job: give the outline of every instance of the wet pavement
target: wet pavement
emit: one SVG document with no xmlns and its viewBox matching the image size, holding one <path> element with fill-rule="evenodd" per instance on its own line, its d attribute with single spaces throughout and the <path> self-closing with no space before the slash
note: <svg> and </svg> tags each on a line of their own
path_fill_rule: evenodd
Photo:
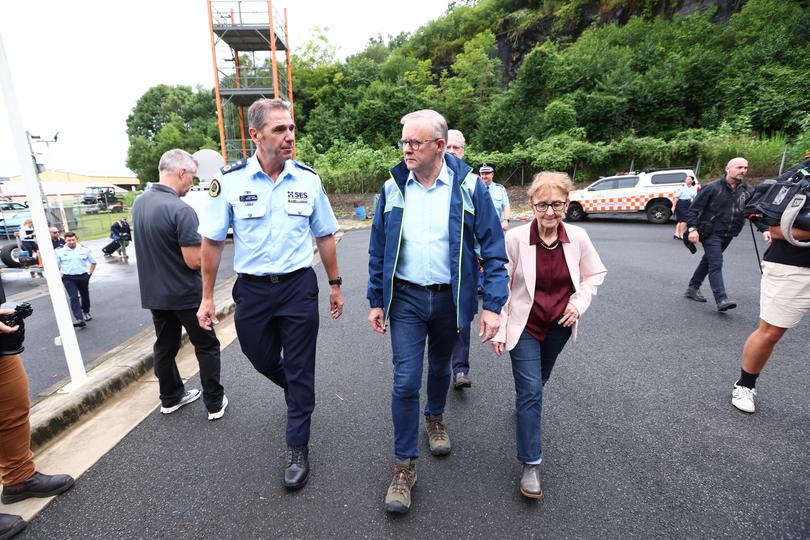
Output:
<svg viewBox="0 0 810 540">
<path fill-rule="evenodd" d="M 472 389 L 450 392 L 446 416 L 454 451 L 446 458 L 433 458 L 421 433 L 419 475 L 410 514 L 390 517 L 383 511 L 383 498 L 392 473 L 391 380 L 390 336 L 375 335 L 368 326 L 366 292 L 368 230 L 347 233 L 338 247 L 346 304 L 345 316 L 335 322 L 328 318 L 324 269 L 316 268 L 322 293 L 316 381 L 317 397 L 311 444 L 312 476 L 304 490 L 288 494 L 282 487 L 285 411 L 282 391 L 255 372 L 235 342 L 223 351 L 223 382 L 231 403 L 223 420 L 208 423 L 200 401 L 167 417 L 154 412 L 33 521 L 21 538 L 105 539 L 112 538 L 699 538 L 807 538 L 810 533 L 810 405 L 805 395 L 810 372 L 806 353 L 809 320 L 787 333 L 760 379 L 756 415 L 746 415 L 731 407 L 730 396 L 744 340 L 757 325 L 759 278 L 751 236 L 740 236 L 726 252 L 726 286 L 739 308 L 725 314 L 681 297 L 698 259 L 672 238 L 671 227 L 597 220 L 584 223 L 608 269 L 608 277 L 581 321 L 579 340 L 566 346 L 545 389 L 542 476 L 546 498 L 538 504 L 525 499 L 516 491 L 520 465 L 514 457 L 514 392 L 509 357 L 495 358 L 489 347 L 475 343 L 471 346 Z"/>
</svg>

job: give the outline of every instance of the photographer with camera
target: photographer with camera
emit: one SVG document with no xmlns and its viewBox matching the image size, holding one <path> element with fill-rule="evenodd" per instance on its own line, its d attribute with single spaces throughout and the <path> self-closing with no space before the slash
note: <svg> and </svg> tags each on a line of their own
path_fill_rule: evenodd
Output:
<svg viewBox="0 0 810 540">
<path fill-rule="evenodd" d="M 116 250 L 122 259 L 129 259 L 126 250 L 131 240 L 131 229 L 126 216 L 124 216 L 112 224 L 110 230 L 111 231 L 110 238 L 114 241 L 118 243 L 120 247 Z"/>
<path fill-rule="evenodd" d="M 24 329 L 23 319 L 33 313 L 29 304 L 21 304 L 15 309 L 0 309 L 0 476 L 3 486 L 0 502 L 10 504 L 33 497 L 48 497 L 60 494 L 74 486 L 74 479 L 67 475 L 46 475 L 36 471 L 30 444 L 30 429 L 29 414 L 30 408 L 28 379 L 20 355 L 23 349 Z M 26 527 L 26 522 L 19 516 L 0 513 L 0 539 L 10 538 Z M 0 303 L 4 303 L 6 298 L 0 281 Z"/>
<path fill-rule="evenodd" d="M 758 328 L 748 337 L 744 346 L 741 363 L 741 374 L 732 391 L 732 404 L 738 409 L 747 413 L 755 413 L 756 380 L 773 352 L 775 346 L 783 336 L 787 329 L 796 327 L 810 308 L 810 246 L 801 246 L 795 244 L 810 241 L 810 231 L 806 219 L 785 223 L 783 215 L 790 206 L 799 207 L 790 200 L 791 196 L 783 197 L 786 188 L 804 184 L 801 189 L 807 190 L 806 183 L 810 169 L 810 159 L 787 172 L 776 181 L 773 190 L 763 185 L 761 200 L 752 204 L 751 219 L 771 225 L 770 230 L 772 243 L 763 256 L 760 301 L 760 320 Z M 794 243 L 784 237 L 788 229 L 793 237 Z M 805 204 L 801 212 L 810 215 Z M 787 228 L 783 230 L 782 225 L 773 225 L 781 221 Z M 802 224 L 801 229 L 793 224 Z M 810 158 L 810 151 L 804 157 Z"/>
<path fill-rule="evenodd" d="M 745 221 L 744 209 L 748 200 L 753 195 L 754 189 L 742 182 L 748 170 L 748 161 L 738 156 L 729 161 L 725 168 L 726 175 L 713 181 L 704 187 L 695 198 L 689 210 L 688 219 L 688 241 L 694 244 L 700 241 L 704 249 L 704 254 L 691 278 L 684 296 L 698 302 L 707 302 L 699 289 L 707 274 L 718 311 L 723 312 L 734 308 L 738 305 L 727 297 L 722 274 L 723 252 L 740 232 Z M 757 225 L 766 241 L 770 241 L 770 235 L 766 226 Z"/>
</svg>

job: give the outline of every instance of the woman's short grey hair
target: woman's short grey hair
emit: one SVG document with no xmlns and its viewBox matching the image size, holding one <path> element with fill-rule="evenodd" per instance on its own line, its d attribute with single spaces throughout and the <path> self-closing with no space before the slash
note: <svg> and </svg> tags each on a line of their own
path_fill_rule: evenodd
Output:
<svg viewBox="0 0 810 540">
<path fill-rule="evenodd" d="M 532 183 L 527 191 L 531 205 L 535 202 L 534 197 L 541 192 L 544 193 L 556 188 L 567 198 L 569 194 L 574 188 L 573 182 L 568 174 L 562 172 L 548 171 L 543 171 L 534 175 Z"/>
<path fill-rule="evenodd" d="M 183 168 L 187 170 L 196 170 L 198 167 L 198 163 L 191 154 L 184 150 L 180 149 L 172 149 L 165 152 L 161 157 L 159 163 L 159 173 L 175 173 Z"/>
<path fill-rule="evenodd" d="M 280 99 L 275 99 L 263 98 L 256 101 L 249 107 L 248 114 L 248 124 L 249 128 L 253 128 L 259 131 L 264 127 L 267 122 L 267 113 L 273 110 L 280 110 L 290 113 L 290 105 L 287 101 Z"/>
<path fill-rule="evenodd" d="M 418 119 L 425 119 L 430 121 L 433 129 L 433 136 L 447 141 L 448 135 L 448 124 L 444 117 L 439 113 L 433 110 L 426 109 L 425 109 L 409 113 L 402 117 L 401 124 L 405 125 L 407 121 Z"/>
</svg>

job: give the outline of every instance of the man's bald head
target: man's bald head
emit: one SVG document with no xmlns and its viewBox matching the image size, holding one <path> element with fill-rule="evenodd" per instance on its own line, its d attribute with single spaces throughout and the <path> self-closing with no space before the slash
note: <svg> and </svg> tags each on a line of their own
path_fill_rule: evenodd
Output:
<svg viewBox="0 0 810 540">
<path fill-rule="evenodd" d="M 748 161 L 741 157 L 735 157 L 728 162 L 725 169 L 727 182 L 728 181 L 733 184 L 744 181 L 743 180 L 748 171 Z"/>
</svg>

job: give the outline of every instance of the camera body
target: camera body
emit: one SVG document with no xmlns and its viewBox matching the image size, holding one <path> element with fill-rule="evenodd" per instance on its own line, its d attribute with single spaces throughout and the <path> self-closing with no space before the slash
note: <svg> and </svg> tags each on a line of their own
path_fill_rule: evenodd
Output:
<svg viewBox="0 0 810 540">
<path fill-rule="evenodd" d="M 800 165 L 791 169 L 775 180 L 766 180 L 760 184 L 746 206 L 745 211 L 750 220 L 770 226 L 781 226 L 784 212 L 790 212 L 793 217 L 792 226 L 802 230 L 810 230 L 810 174 L 810 159 Z"/>
<path fill-rule="evenodd" d="M 14 309 L 14 313 L 5 315 L 0 315 L 0 321 L 10 327 L 19 326 L 19 329 L 13 333 L 0 333 L 0 356 L 14 355 L 23 352 L 24 348 L 23 344 L 25 336 L 24 327 L 24 319 L 33 314 L 33 308 L 29 303 L 24 302 L 17 305 Z"/>
</svg>

